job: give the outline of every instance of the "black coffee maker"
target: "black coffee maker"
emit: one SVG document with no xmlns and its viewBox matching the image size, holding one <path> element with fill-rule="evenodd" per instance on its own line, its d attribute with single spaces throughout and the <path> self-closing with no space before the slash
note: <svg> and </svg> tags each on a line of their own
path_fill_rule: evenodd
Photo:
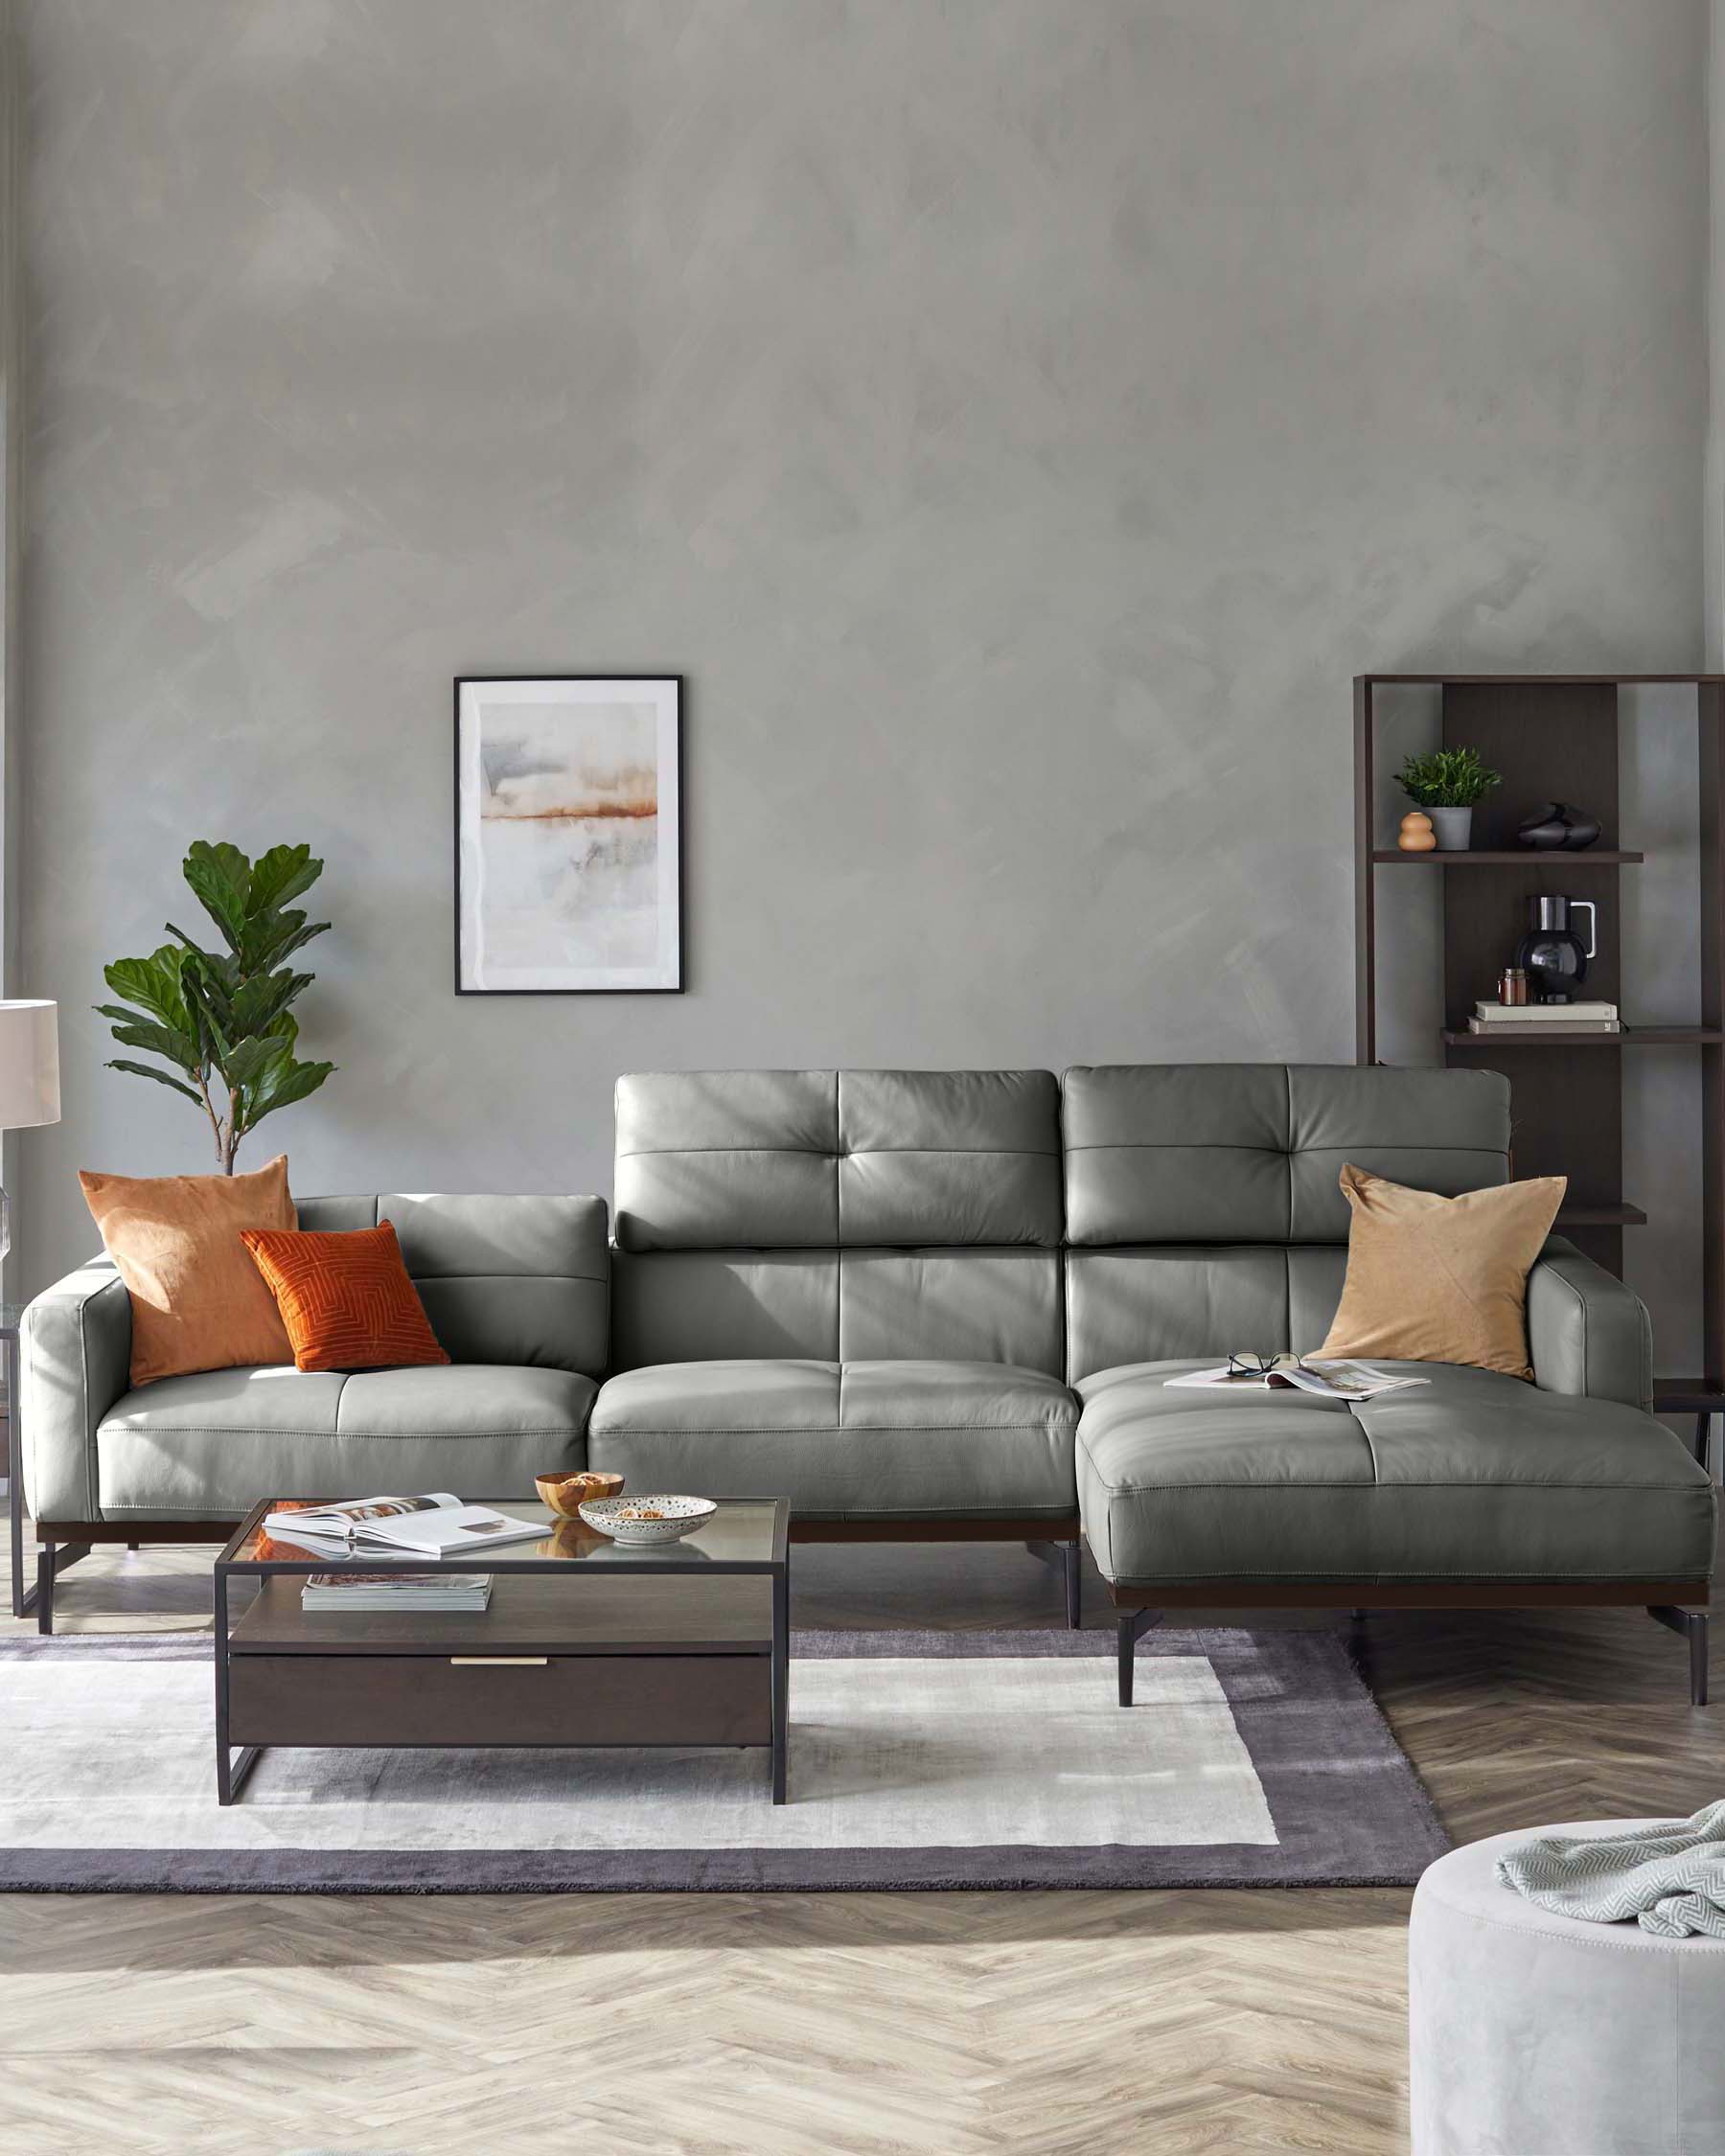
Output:
<svg viewBox="0 0 1725 2156">
<path fill-rule="evenodd" d="M 1587 963 L 1597 952 L 1597 909 L 1594 902 L 1574 900 L 1557 894 L 1538 894 L 1530 900 L 1531 925 L 1517 946 L 1514 964 L 1528 973 L 1530 999 L 1536 1003 L 1562 1004 L 1575 1000 L 1575 993 L 1585 977 Z M 1590 915 L 1586 946 L 1571 925 L 1572 915 L 1582 910 Z"/>
</svg>

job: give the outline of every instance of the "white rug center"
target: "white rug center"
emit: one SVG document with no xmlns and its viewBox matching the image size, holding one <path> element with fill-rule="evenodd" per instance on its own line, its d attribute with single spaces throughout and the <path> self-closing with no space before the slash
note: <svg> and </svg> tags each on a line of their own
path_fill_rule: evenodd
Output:
<svg viewBox="0 0 1725 2156">
<path fill-rule="evenodd" d="M 794 1659 L 791 1668 L 790 1803 L 770 1805 L 764 1751 L 270 1751 L 261 1759 L 239 1803 L 224 1812 L 215 1803 L 212 1674 L 203 1663 L 26 1661 L 0 1668 L 0 1699 L 11 1744 L 0 1805 L 0 1845 L 20 1848 L 162 1847 L 324 1850 L 835 1848 L 1271 1845 L 1277 1840 L 1264 1794 L 1215 1672 L 1203 1657 L 1139 1658 L 1134 1709 L 1117 1707 L 1112 1659 L 1089 1657 Z"/>
</svg>

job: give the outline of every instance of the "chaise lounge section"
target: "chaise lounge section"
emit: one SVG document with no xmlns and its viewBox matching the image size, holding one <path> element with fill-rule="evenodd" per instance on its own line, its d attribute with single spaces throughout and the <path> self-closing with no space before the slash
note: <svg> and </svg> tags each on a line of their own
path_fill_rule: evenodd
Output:
<svg viewBox="0 0 1725 2156">
<path fill-rule="evenodd" d="M 1682 1443 L 1651 1416 L 1651 1342 L 1644 1310 L 1631 1290 L 1555 1237 L 1529 1277 L 1528 1317 L 1534 1382 L 1450 1365 L 1400 1365 L 1426 1385 L 1351 1406 L 1296 1393 L 1247 1397 L 1166 1388 L 1165 1379 L 1234 1347 L 1312 1353 L 1323 1342 L 1346 1274 L 1348 1212 L 1337 1180 L 1345 1160 L 1399 1182 L 1451 1196 L 1508 1180 L 1509 1088 L 1496 1072 L 1223 1066 L 1074 1068 L 1065 1078 L 1069 1374 L 1082 1403 L 1075 1465 L 1086 1538 L 1120 1615 L 1120 1698 L 1130 1703 L 1133 1643 L 1151 1616 L 1170 1607 L 1509 1607 L 1544 1603 L 1641 1603 L 1690 1639 L 1694 1697 L 1705 1700 L 1707 1597 L 1714 1552 L 1714 1486 Z"/>
</svg>

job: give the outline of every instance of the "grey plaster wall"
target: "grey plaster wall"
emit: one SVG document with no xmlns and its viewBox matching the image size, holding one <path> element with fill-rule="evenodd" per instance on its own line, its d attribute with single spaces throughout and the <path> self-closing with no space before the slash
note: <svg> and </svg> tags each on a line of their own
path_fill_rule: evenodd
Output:
<svg viewBox="0 0 1725 2156">
<path fill-rule="evenodd" d="M 205 1145 L 184 1104 L 103 1069 L 99 962 L 157 935 L 188 837 L 310 838 L 330 861 L 307 1040 L 343 1067 L 321 1097 L 268 1127 L 302 1187 L 608 1188 L 611 1078 L 633 1067 L 1350 1055 L 1349 676 L 1365 667 L 1692 665 L 1701 657 L 1708 199 L 1705 0 L 20 0 L 26 464 L 21 990 L 64 1003 L 65 1123 L 20 1140 L 29 1287 L 87 1248 L 74 1168 L 198 1169 Z M 688 981 L 683 998 L 457 999 L 451 995 L 449 677 L 461 672 L 615 668 L 687 673 Z"/>
</svg>

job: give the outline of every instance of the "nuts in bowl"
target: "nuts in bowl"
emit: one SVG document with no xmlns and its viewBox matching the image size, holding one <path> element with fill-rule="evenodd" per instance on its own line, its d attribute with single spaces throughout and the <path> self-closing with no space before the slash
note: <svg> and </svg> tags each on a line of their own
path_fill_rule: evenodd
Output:
<svg viewBox="0 0 1725 2156">
<path fill-rule="evenodd" d="M 708 1523 L 718 1508 L 713 1501 L 679 1495 L 642 1495 L 601 1499 L 581 1503 L 579 1515 L 586 1525 L 623 1545 L 638 1547 L 674 1542 Z"/>
</svg>

